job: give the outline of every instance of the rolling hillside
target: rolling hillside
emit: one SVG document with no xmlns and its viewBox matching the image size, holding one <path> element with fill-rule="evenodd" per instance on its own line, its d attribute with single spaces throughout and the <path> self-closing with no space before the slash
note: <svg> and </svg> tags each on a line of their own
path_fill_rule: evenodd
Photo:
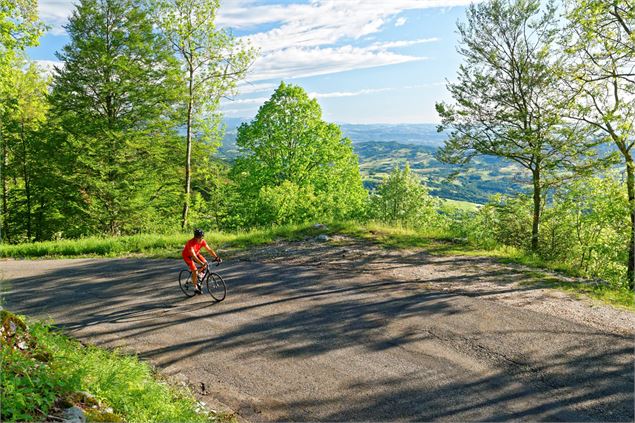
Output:
<svg viewBox="0 0 635 423">
<path fill-rule="evenodd" d="M 352 140 L 355 152 L 359 155 L 360 167 L 366 187 L 371 189 L 379 183 L 387 176 L 395 165 L 408 162 L 415 173 L 419 175 L 429 188 L 432 195 L 448 199 L 465 201 L 481 204 L 485 203 L 491 195 L 499 193 L 511 193 L 523 190 L 527 181 L 527 176 L 519 166 L 494 157 L 478 157 L 466 168 L 444 164 L 433 158 L 436 151 L 443 143 L 447 134 L 437 132 L 435 124 L 403 124 L 399 125 L 379 124 L 368 125 L 354 124 L 341 124 L 342 132 Z M 239 154 L 235 143 L 237 127 L 244 119 L 228 119 L 226 133 L 218 155 L 227 160 L 232 160 Z"/>
</svg>

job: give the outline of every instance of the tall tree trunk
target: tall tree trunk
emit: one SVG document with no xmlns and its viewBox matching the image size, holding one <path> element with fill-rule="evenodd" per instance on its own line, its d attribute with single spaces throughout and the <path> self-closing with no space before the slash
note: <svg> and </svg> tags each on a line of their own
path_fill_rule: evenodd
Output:
<svg viewBox="0 0 635 423">
<path fill-rule="evenodd" d="M 1 132 L 2 131 L 1 122 L 0 124 L 0 136 L 2 136 L 2 159 L 1 164 L 0 175 L 2 182 L 2 233 L 0 237 L 0 241 L 5 241 L 10 242 L 10 235 L 8 225 L 8 215 L 7 198 L 8 194 L 7 177 L 6 175 L 8 162 L 7 147 L 7 142 L 5 138 Z"/>
<path fill-rule="evenodd" d="M 541 206 L 541 195 L 540 164 L 539 162 L 532 171 L 533 183 L 533 215 L 532 228 L 531 249 L 534 253 L 538 250 L 539 242 L 539 229 Z"/>
<path fill-rule="evenodd" d="M 187 220 L 189 208 L 191 185 L 191 161 L 192 139 L 192 130 L 193 96 L 193 70 L 190 68 L 189 77 L 189 92 L 187 114 L 187 130 L 186 139 L 187 145 L 186 154 L 185 177 L 185 192 L 184 205 L 182 215 L 182 230 L 187 226 Z"/>
<path fill-rule="evenodd" d="M 44 225 L 44 211 L 45 205 L 44 198 L 40 192 L 39 207 L 37 213 L 36 222 L 36 226 L 35 241 L 42 241 L 42 229 Z"/>
<path fill-rule="evenodd" d="M 629 151 L 626 155 L 627 185 L 631 224 L 630 231 L 630 242 L 629 249 L 628 268 L 627 272 L 630 290 L 635 289 L 635 164 Z"/>
<path fill-rule="evenodd" d="M 25 185 L 25 193 L 27 204 L 27 240 L 31 241 L 32 226 L 31 211 L 31 198 L 30 181 L 28 173 L 27 156 L 28 152 L 27 151 L 25 135 L 24 127 L 24 123 L 22 123 L 21 128 L 21 136 L 23 155 L 22 161 L 23 169 L 23 177 Z"/>
</svg>

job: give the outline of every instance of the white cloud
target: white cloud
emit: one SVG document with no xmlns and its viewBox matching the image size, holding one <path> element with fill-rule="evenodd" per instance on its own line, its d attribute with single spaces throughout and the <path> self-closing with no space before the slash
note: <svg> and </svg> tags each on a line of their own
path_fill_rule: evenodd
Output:
<svg viewBox="0 0 635 423">
<path fill-rule="evenodd" d="M 262 104 L 270 98 L 268 97 L 259 97 L 255 98 L 251 98 L 239 99 L 227 100 L 224 104 L 240 105 L 243 104 Z"/>
<path fill-rule="evenodd" d="M 247 81 L 245 81 L 237 86 L 239 94 L 248 94 L 266 91 L 273 91 L 277 86 L 277 84 L 271 83 L 254 83 Z"/>
<path fill-rule="evenodd" d="M 254 109 L 254 105 L 259 106 L 265 103 L 271 97 L 256 97 L 252 98 L 245 98 L 230 100 L 224 100 L 222 104 L 224 114 L 230 114 L 239 115 L 248 111 Z M 328 98 L 337 98 L 359 96 L 394 90 L 394 88 L 370 88 L 356 91 L 344 92 L 339 91 L 335 92 L 314 92 L 308 93 L 308 97 L 317 99 Z M 225 109 L 229 106 L 235 107 L 231 109 Z M 278 86 L 274 84 L 269 84 L 272 86 Z"/>
<path fill-rule="evenodd" d="M 254 65 L 253 72 L 250 76 L 252 80 L 287 79 L 321 75 L 352 70 L 398 64 L 427 59 L 422 57 L 402 55 L 387 51 L 378 51 L 374 48 L 361 48 L 349 46 L 334 48 L 289 48 L 272 52 L 257 59 Z"/>
<path fill-rule="evenodd" d="M 235 28 L 253 28 L 259 25 L 277 23 L 298 23 L 302 21 L 316 26 L 335 22 L 337 26 L 347 22 L 351 23 L 361 21 L 368 22 L 378 19 L 385 19 L 406 10 L 419 10 L 438 7 L 444 8 L 471 4 L 472 0 L 329 0 L 312 0 L 307 3 L 296 3 L 271 5 L 263 1 L 251 0 L 231 0 L 224 3 L 220 10 L 217 22 L 222 26 L 227 26 Z"/>
<path fill-rule="evenodd" d="M 257 107 L 249 107 L 251 108 L 241 109 L 221 109 L 222 112 L 225 117 L 245 117 L 249 118 L 253 116 L 254 116 L 258 109 Z"/>
<path fill-rule="evenodd" d="M 236 28 L 250 28 L 269 23 L 284 22 L 296 16 L 303 14 L 308 5 L 302 4 L 276 5 L 258 5 L 258 1 L 248 0 L 233 0 L 224 2 L 223 3 L 218 13 L 217 22 L 220 26 Z"/>
<path fill-rule="evenodd" d="M 256 24 L 269 23 L 278 23 L 277 28 L 243 37 L 248 39 L 264 53 L 290 47 L 310 47 L 332 45 L 344 40 L 356 40 L 362 37 L 379 32 L 384 24 L 393 16 L 404 11 L 437 7 L 470 4 L 469 0 L 394 0 L 381 2 L 364 0 L 315 0 L 307 4 L 293 4 L 286 6 L 266 6 L 243 2 L 241 7 L 233 7 L 232 18 L 228 20 L 222 9 L 218 20 L 220 25 L 252 27 Z"/>
<path fill-rule="evenodd" d="M 226 9 L 220 9 L 219 24 L 244 28 L 254 28 L 264 23 L 275 24 L 275 28 L 242 37 L 260 50 L 261 56 L 256 62 L 251 76 L 253 80 L 297 78 L 407 62 L 424 58 L 402 55 L 387 51 L 390 49 L 437 41 L 433 38 L 374 43 L 371 47 L 360 47 L 354 44 L 361 39 L 366 39 L 379 33 L 387 22 L 391 22 L 393 17 L 404 11 L 469 4 L 471 0 L 398 0 L 382 1 L 356 0 L 312 0 L 308 4 L 264 5 L 260 2 L 243 0 L 232 4 Z M 405 17 L 397 20 L 404 23 Z"/>
<path fill-rule="evenodd" d="M 399 17 L 395 22 L 395 27 L 399 27 L 404 25 L 407 21 L 408 20 L 404 17 Z"/>
<path fill-rule="evenodd" d="M 54 71 L 54 67 L 63 68 L 64 63 L 60 61 L 46 60 L 34 60 L 41 73 L 47 76 L 52 76 Z"/>
<path fill-rule="evenodd" d="M 307 94 L 312 98 L 332 98 L 351 97 L 355 96 L 371 94 L 393 90 L 393 88 L 378 88 L 376 89 L 364 89 L 356 91 L 350 92 L 332 92 L 320 93 L 314 92 Z"/>
<path fill-rule="evenodd" d="M 374 43 L 371 47 L 377 49 L 389 49 L 394 48 L 405 47 L 420 44 L 435 42 L 439 41 L 439 39 L 435 37 L 431 38 L 427 38 L 411 40 L 407 40 L 384 42 L 378 42 Z"/>
<path fill-rule="evenodd" d="M 50 33 L 54 35 L 63 35 L 67 33 L 62 26 L 62 25 L 66 24 L 73 11 L 78 0 L 40 0 L 38 6 L 40 17 L 44 22 L 51 26 Z"/>
<path fill-rule="evenodd" d="M 271 4 L 263 0 L 230 0 L 222 3 L 217 20 L 217 25 L 246 29 L 257 29 L 259 25 L 269 24 L 275 28 L 239 38 L 249 39 L 252 45 L 260 49 L 260 54 L 249 77 L 255 82 L 271 79 L 287 79 L 321 75 L 358 69 L 397 64 L 420 60 L 424 58 L 390 52 L 390 49 L 437 41 L 437 38 L 378 42 L 364 48 L 355 44 L 379 33 L 384 26 L 404 11 L 469 4 L 471 0 L 392 0 L 388 1 L 360 0 L 311 0 L 307 3 Z M 62 26 L 71 14 L 76 0 L 40 0 L 40 12 L 44 21 L 53 26 L 52 33 L 64 33 Z M 259 84 L 241 86 L 240 91 L 244 93 L 266 91 L 272 87 Z M 402 24 L 406 18 L 400 16 L 394 24 Z"/>
</svg>

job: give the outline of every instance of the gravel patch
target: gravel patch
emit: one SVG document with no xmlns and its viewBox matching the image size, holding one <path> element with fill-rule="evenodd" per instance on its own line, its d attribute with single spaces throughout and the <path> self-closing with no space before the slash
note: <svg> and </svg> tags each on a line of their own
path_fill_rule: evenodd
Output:
<svg viewBox="0 0 635 423">
<path fill-rule="evenodd" d="M 397 281 L 414 283 L 425 289 L 458 292 L 471 296 L 479 296 L 484 300 L 501 302 L 511 306 L 525 308 L 590 326 L 608 333 L 635 335 L 635 313 L 609 305 L 587 297 L 550 288 L 545 288 L 530 282 L 535 281 L 536 270 L 517 265 L 502 264 L 491 258 L 466 256 L 432 256 L 422 249 L 410 249 L 406 250 L 386 249 L 364 241 L 335 234 L 327 242 L 310 239 L 294 242 L 283 242 L 238 253 L 233 258 L 245 261 L 257 261 L 309 266 L 321 266 L 360 273 L 375 273 L 378 278 L 389 277 Z M 546 276 L 571 282 L 569 278 L 545 271 Z"/>
</svg>

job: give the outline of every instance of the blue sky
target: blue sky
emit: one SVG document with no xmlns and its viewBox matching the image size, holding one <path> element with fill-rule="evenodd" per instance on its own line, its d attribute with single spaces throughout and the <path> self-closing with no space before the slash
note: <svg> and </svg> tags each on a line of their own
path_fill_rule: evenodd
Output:
<svg viewBox="0 0 635 423">
<path fill-rule="evenodd" d="M 456 21 L 463 18 L 468 0 L 322 0 L 293 1 L 252 0 L 224 0 L 217 21 L 219 26 L 231 29 L 235 36 L 246 39 L 261 52 L 246 80 L 239 88 L 240 94 L 232 100 L 223 101 L 222 108 L 226 116 L 252 118 L 281 80 L 301 86 L 319 101 L 326 120 L 351 123 L 435 123 L 439 120 L 434 109 L 435 102 L 450 99 L 445 87 L 446 79 L 453 80 L 460 62 L 456 49 Z M 40 16 L 52 29 L 41 38 L 41 45 L 28 51 L 31 58 L 49 66 L 57 60 L 54 53 L 69 40 L 63 27 L 74 7 L 74 0 L 40 0 Z"/>
</svg>

